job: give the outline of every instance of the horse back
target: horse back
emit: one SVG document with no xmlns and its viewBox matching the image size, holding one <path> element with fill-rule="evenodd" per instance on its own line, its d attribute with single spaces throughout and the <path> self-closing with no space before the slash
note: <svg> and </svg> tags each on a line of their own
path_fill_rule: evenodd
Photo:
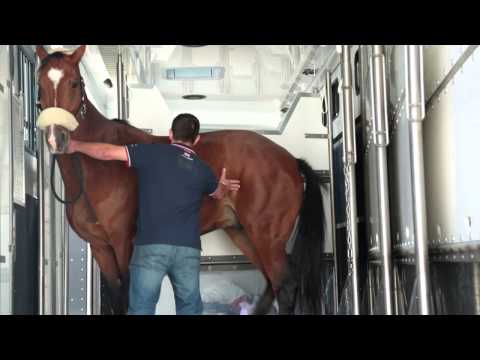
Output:
<svg viewBox="0 0 480 360">
<path fill-rule="evenodd" d="M 239 175 L 251 169 L 257 173 L 261 174 L 278 176 L 281 173 L 289 173 L 293 177 L 298 177 L 299 173 L 296 159 L 285 149 L 266 137 L 252 131 L 234 130 L 228 130 L 224 131 L 217 131 L 202 134 L 200 142 L 195 148 L 201 158 L 205 161 L 213 168 L 218 171 L 223 167 L 227 168 L 227 172 L 230 176 Z"/>
</svg>

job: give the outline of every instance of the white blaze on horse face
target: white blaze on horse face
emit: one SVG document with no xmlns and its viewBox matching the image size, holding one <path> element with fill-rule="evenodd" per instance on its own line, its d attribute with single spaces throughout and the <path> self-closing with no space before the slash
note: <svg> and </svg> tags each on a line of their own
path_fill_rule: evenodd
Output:
<svg viewBox="0 0 480 360">
<path fill-rule="evenodd" d="M 60 81 L 64 74 L 63 70 L 53 68 L 48 71 L 48 78 L 52 81 L 54 88 L 54 105 L 56 108 L 57 104 L 57 88 Z"/>
<path fill-rule="evenodd" d="M 55 134 L 55 125 L 53 124 L 48 127 L 49 134 L 48 138 L 48 142 L 50 145 L 52 150 L 55 151 L 57 150 L 57 146 Z"/>
</svg>

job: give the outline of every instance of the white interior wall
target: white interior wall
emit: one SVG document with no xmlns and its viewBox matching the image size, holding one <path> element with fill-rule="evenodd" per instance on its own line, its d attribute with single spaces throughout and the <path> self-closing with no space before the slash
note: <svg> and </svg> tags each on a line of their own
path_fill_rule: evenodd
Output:
<svg viewBox="0 0 480 360">
<path fill-rule="evenodd" d="M 136 88 L 130 89 L 130 111 L 129 122 L 136 127 L 143 129 L 151 129 L 153 134 L 159 136 L 167 136 L 173 117 L 172 113 L 163 97 L 156 87 L 149 89 Z"/>
<path fill-rule="evenodd" d="M 85 83 L 87 96 L 93 104 L 102 114 L 108 118 L 116 118 L 118 113 L 117 108 L 117 104 L 116 87 L 109 88 L 104 83 L 105 80 L 110 78 L 110 77 L 97 45 L 88 45 L 80 63 L 80 71 Z M 113 81 L 116 79 L 110 79 Z"/>
<path fill-rule="evenodd" d="M 329 166 L 328 157 L 328 146 L 327 139 L 309 138 L 305 138 L 305 133 L 316 134 L 326 134 L 328 129 L 321 124 L 321 97 L 302 97 L 299 101 L 284 131 L 281 135 L 267 135 L 268 138 L 287 149 L 293 156 L 304 159 L 310 163 L 314 170 L 328 170 Z"/>
<path fill-rule="evenodd" d="M 172 117 L 181 113 L 188 112 L 194 114 L 200 121 L 203 127 L 215 127 L 230 126 L 241 127 L 247 129 L 276 129 L 280 120 L 279 102 L 275 100 L 267 100 L 263 102 L 255 101 L 216 101 L 212 100 L 208 101 L 182 100 L 169 100 L 168 104 L 172 112 Z"/>
<path fill-rule="evenodd" d="M 480 170 L 478 166 L 472 166 L 472 150 L 478 147 L 478 135 L 480 131 L 480 123 L 478 119 L 478 94 L 480 90 L 478 81 L 480 70 L 477 59 L 480 52 L 479 47 L 463 65 L 439 96 L 427 110 L 423 134 L 425 159 L 426 199 L 428 211 L 427 215 L 429 241 L 453 242 L 476 241 L 480 240 L 480 228 L 478 218 L 480 211 L 480 196 L 477 188 L 480 181 Z M 437 88 L 440 82 L 468 47 L 460 45 L 435 45 L 424 49 L 425 86 L 426 98 L 430 97 Z"/>
</svg>

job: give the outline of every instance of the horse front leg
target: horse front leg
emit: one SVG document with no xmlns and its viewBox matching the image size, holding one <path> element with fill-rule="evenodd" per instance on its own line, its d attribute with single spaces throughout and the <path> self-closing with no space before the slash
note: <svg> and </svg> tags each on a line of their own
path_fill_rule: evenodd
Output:
<svg viewBox="0 0 480 360">
<path fill-rule="evenodd" d="M 122 282 L 115 255 L 113 248 L 105 241 L 100 241 L 98 242 L 93 242 L 90 244 L 93 256 L 99 265 L 103 278 L 106 280 L 108 288 L 108 292 L 111 303 L 111 310 L 113 315 L 126 314 L 127 309 L 124 307 L 122 296 Z"/>
</svg>

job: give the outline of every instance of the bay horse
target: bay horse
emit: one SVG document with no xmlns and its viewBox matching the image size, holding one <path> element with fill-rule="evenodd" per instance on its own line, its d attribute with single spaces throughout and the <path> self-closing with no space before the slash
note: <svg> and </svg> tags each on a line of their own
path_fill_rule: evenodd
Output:
<svg viewBox="0 0 480 360">
<path fill-rule="evenodd" d="M 318 178 L 306 161 L 295 158 L 285 149 L 258 133 L 247 131 L 216 131 L 204 133 L 195 149 L 201 159 L 207 162 L 218 176 L 225 165 L 230 178 L 241 180 L 241 190 L 220 201 L 205 198 L 201 211 L 201 235 L 222 228 L 233 242 L 265 276 L 267 286 L 256 307 L 254 314 L 266 314 L 276 297 L 281 314 L 294 314 L 296 305 L 300 304 L 302 313 L 320 313 L 322 300 L 321 265 L 319 260 L 324 243 L 324 212 Z M 135 238 L 138 203 L 136 171 L 117 161 L 100 161 L 81 154 L 62 154 L 70 138 L 82 141 L 101 142 L 119 145 L 138 143 L 169 143 L 168 137 L 151 135 L 121 120 L 109 120 L 96 109 L 86 96 L 79 65 L 86 48 L 83 44 L 72 53 L 58 52 L 50 54 L 40 45 L 36 52 L 41 62 L 38 70 L 39 106 L 43 113 L 48 110 L 57 110 L 70 116 L 77 125 L 69 129 L 64 123 L 53 120 L 43 129 L 49 150 L 56 155 L 65 187 L 66 199 L 78 199 L 66 204 L 68 222 L 75 232 L 90 245 L 93 255 L 110 290 L 111 303 L 110 312 L 114 314 L 125 314 L 128 304 L 129 263 Z M 291 254 L 287 255 L 286 246 L 296 227 L 296 236 Z"/>
</svg>

